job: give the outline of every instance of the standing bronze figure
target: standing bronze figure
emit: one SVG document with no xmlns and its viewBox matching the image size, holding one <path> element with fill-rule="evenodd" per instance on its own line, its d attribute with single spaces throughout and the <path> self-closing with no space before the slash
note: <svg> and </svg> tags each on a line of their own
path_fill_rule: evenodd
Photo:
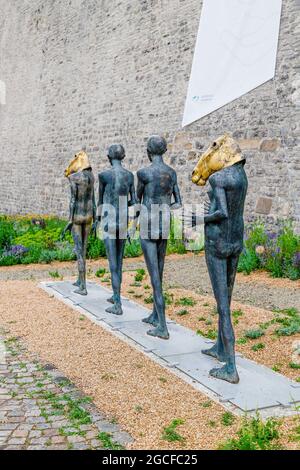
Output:
<svg viewBox="0 0 300 470">
<path fill-rule="evenodd" d="M 133 206 L 136 202 L 136 198 L 133 174 L 122 166 L 122 162 L 125 157 L 125 151 L 123 146 L 115 144 L 110 147 L 108 151 L 108 159 L 112 168 L 99 174 L 99 182 L 98 221 L 102 221 L 104 240 L 110 268 L 113 292 L 113 297 L 107 300 L 114 305 L 105 311 L 117 315 L 123 315 L 121 300 L 122 268 L 125 247 L 128 236 L 128 207 Z"/>
<path fill-rule="evenodd" d="M 138 180 L 137 197 L 141 204 L 140 228 L 141 232 L 141 243 L 146 263 L 150 276 L 153 289 L 154 309 L 151 315 L 142 321 L 150 324 L 155 327 L 147 333 L 150 335 L 164 339 L 169 339 L 169 333 L 167 327 L 165 313 L 165 304 L 162 284 L 165 259 L 167 247 L 167 243 L 170 230 L 171 216 L 170 209 L 176 209 L 181 207 L 181 198 L 177 180 L 176 172 L 170 167 L 164 163 L 163 156 L 167 151 L 167 143 L 165 139 L 159 136 L 153 136 L 148 140 L 147 150 L 148 156 L 151 163 L 149 167 L 143 169 L 138 172 Z M 172 197 L 174 197 L 174 201 L 172 204 Z"/>
<path fill-rule="evenodd" d="M 68 167 L 65 171 L 65 176 L 69 179 L 71 192 L 70 211 L 70 215 L 69 222 L 64 231 L 63 236 L 67 231 L 71 231 L 73 237 L 78 264 L 78 270 L 79 274 L 78 279 L 74 285 L 78 288 L 74 292 L 81 295 L 87 295 L 86 282 L 86 257 L 88 238 L 91 228 L 92 222 L 96 220 L 96 211 L 94 189 L 94 178 L 87 154 L 81 150 L 74 158 Z"/>
<path fill-rule="evenodd" d="M 193 173 L 192 180 L 196 185 L 203 186 L 209 181 L 211 188 L 208 193 L 210 201 L 204 218 L 205 228 L 205 249 L 207 265 L 217 305 L 219 317 L 219 327 L 217 343 L 210 349 L 202 351 L 205 354 L 211 356 L 225 363 L 224 367 L 212 369 L 209 375 L 233 383 L 239 383 L 239 378 L 235 358 L 235 338 L 230 311 L 233 289 L 240 255 L 243 249 L 244 225 L 243 214 L 248 185 L 247 177 L 244 169 L 245 161 L 238 145 L 228 134 L 216 140 L 213 144 L 201 158 Z"/>
</svg>

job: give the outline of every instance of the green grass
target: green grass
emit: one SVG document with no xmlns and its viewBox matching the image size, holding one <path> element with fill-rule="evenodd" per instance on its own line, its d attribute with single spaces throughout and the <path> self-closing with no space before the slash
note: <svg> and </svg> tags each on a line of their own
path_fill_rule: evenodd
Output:
<svg viewBox="0 0 300 470">
<path fill-rule="evenodd" d="M 144 297 L 144 302 L 147 304 L 153 304 L 154 301 L 153 296 L 154 295 L 151 295 L 149 296 L 145 298 Z"/>
<path fill-rule="evenodd" d="M 292 221 L 281 221 L 279 229 L 275 232 L 270 234 L 262 222 L 259 220 L 246 228 L 245 248 L 240 258 L 238 269 L 241 272 L 248 274 L 258 269 L 263 269 L 271 273 L 272 277 L 281 278 L 286 277 L 292 280 L 296 280 L 300 278 L 300 236 L 295 232 Z M 256 249 L 260 246 L 260 250 Z"/>
<path fill-rule="evenodd" d="M 183 309 L 179 311 L 178 310 L 177 315 L 181 317 L 184 316 L 188 315 L 189 313 L 190 312 L 186 309 Z"/>
<path fill-rule="evenodd" d="M 104 268 L 99 268 L 101 269 L 97 270 L 96 274 L 95 272 L 96 277 L 101 278 L 103 278 L 106 273 L 106 269 Z"/>
<path fill-rule="evenodd" d="M 243 316 L 244 316 L 244 312 L 243 311 L 239 309 L 240 310 L 236 310 L 232 311 L 232 316 L 234 319 L 238 319 Z"/>
<path fill-rule="evenodd" d="M 183 425 L 184 421 L 180 419 L 176 419 L 171 422 L 171 424 L 163 429 L 162 438 L 162 439 L 167 441 L 170 442 L 184 442 L 185 438 L 179 434 L 177 430 L 179 426 Z"/>
<path fill-rule="evenodd" d="M 202 330 L 197 330 L 197 335 L 202 336 L 211 340 L 216 340 L 218 336 L 218 334 L 217 330 L 213 329 L 210 329 L 206 332 L 205 332 Z"/>
<path fill-rule="evenodd" d="M 256 418 L 250 419 L 245 418 L 240 429 L 237 434 L 237 437 L 226 441 L 219 446 L 219 450 L 235 450 L 233 451 L 242 450 L 248 451 L 259 450 L 276 450 L 281 448 L 278 443 L 279 437 L 279 432 L 280 422 L 274 419 L 269 419 L 264 423 L 258 415 Z"/>
<path fill-rule="evenodd" d="M 138 268 L 137 273 L 135 276 L 135 282 L 141 282 L 143 281 L 146 274 L 146 271 L 143 269 L 139 269 Z"/>
<path fill-rule="evenodd" d="M 300 363 L 296 363 L 292 362 L 290 364 L 289 362 L 289 367 L 295 370 L 300 370 Z"/>
<path fill-rule="evenodd" d="M 193 298 L 189 297 L 182 297 L 184 298 L 180 298 L 176 303 L 176 306 L 187 306 L 192 307 L 196 305 L 197 303 Z"/>
<path fill-rule="evenodd" d="M 244 333 L 245 338 L 249 339 L 254 340 L 258 339 L 265 335 L 265 332 L 261 329 L 251 329 L 253 330 L 249 330 Z"/>
<path fill-rule="evenodd" d="M 76 258 L 74 251 L 74 244 L 71 234 L 67 233 L 64 240 L 61 239 L 61 234 L 67 223 L 66 220 L 55 217 L 50 217 L 46 216 L 42 218 L 36 217 L 33 219 L 29 216 L 22 217 L 20 216 L 11 217 L 0 214 L 0 266 L 7 266 L 20 264 L 41 263 L 50 263 L 54 261 L 70 261 Z M 106 257 L 106 252 L 103 240 L 98 239 L 91 233 L 88 241 L 87 254 L 87 259 L 95 259 Z M 168 253 L 175 253 L 182 254 L 186 252 L 184 244 L 181 240 L 176 240 L 174 236 L 174 222 L 172 225 L 170 238 L 168 242 Z M 125 257 L 131 258 L 140 256 L 142 252 L 140 241 L 137 236 L 137 239 L 133 239 L 130 244 L 127 240 L 125 248 Z M 35 219 L 41 219 L 42 224 L 36 224 Z M 21 247 L 21 250 L 15 250 L 15 247 Z M 141 273 L 137 276 L 141 279 Z"/>
<path fill-rule="evenodd" d="M 49 275 L 49 276 L 53 278 L 54 279 L 60 279 L 61 277 L 61 276 L 58 271 L 53 271 L 52 273 L 50 270 Z"/>
<path fill-rule="evenodd" d="M 257 352 L 261 350 L 265 349 L 265 344 L 263 343 L 258 343 L 254 345 L 253 345 L 251 349 L 253 350 L 251 351 Z"/>
<path fill-rule="evenodd" d="M 107 450 L 124 450 L 124 447 L 117 443 L 112 440 L 112 435 L 109 433 L 104 432 L 100 432 L 97 437 L 97 438 L 101 443 L 103 448 Z"/>
<path fill-rule="evenodd" d="M 228 412 L 226 412 L 222 415 L 221 419 L 221 423 L 225 426 L 231 426 L 233 425 L 235 421 L 235 417 L 232 413 Z"/>
</svg>

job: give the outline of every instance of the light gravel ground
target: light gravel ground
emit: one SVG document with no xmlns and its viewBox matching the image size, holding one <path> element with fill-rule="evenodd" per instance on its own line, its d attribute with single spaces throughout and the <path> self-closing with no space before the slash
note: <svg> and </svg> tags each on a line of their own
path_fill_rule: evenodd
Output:
<svg viewBox="0 0 300 470">
<path fill-rule="evenodd" d="M 234 299 L 238 301 L 262 308 L 271 309 L 277 308 L 284 309 L 294 307 L 300 310 L 300 281 L 293 281 L 281 279 L 273 279 L 265 273 L 254 273 L 249 276 L 238 274 L 234 292 Z M 168 287 L 174 287 L 191 290 L 203 295 L 212 295 L 212 291 L 204 256 L 189 254 L 184 256 L 174 255 L 167 257 L 165 271 L 165 285 Z M 76 267 L 75 263 L 55 263 L 51 265 L 42 265 L 20 266 L 9 268 L 0 268 L 0 280 L 11 280 L 15 279 L 24 280 L 44 280 L 49 279 L 49 272 L 58 271 L 60 275 L 66 278 L 76 275 Z M 134 270 L 145 266 L 142 258 L 126 259 L 124 263 L 124 270 Z M 107 266 L 106 260 L 101 260 L 88 262 L 89 275 L 93 275 L 100 266 Z"/>
<path fill-rule="evenodd" d="M 130 448 L 141 449 L 215 449 L 225 439 L 234 435 L 240 425 L 237 418 L 233 426 L 225 427 L 221 421 L 225 410 L 164 369 L 140 353 L 64 305 L 38 288 L 38 281 L 52 278 L 48 272 L 55 272 L 67 279 L 76 275 L 76 263 L 57 263 L 52 265 L 6 268 L 0 268 L 0 325 L 9 329 L 11 335 L 22 338 L 30 353 L 37 354 L 44 362 L 53 364 L 85 394 L 92 397 L 96 406 L 111 420 L 115 421 L 135 439 Z M 213 298 L 203 256 L 169 256 L 166 263 L 165 284 L 174 301 L 168 308 L 168 314 L 177 321 L 193 329 L 200 329 L 206 332 L 216 327 L 216 316 L 213 311 L 215 303 Z M 242 336 L 245 329 L 253 327 L 272 318 L 272 308 L 300 307 L 299 282 L 272 279 L 262 272 L 248 276 L 238 275 L 234 298 L 234 308 L 241 308 L 244 314 L 235 326 L 238 338 Z M 296 380 L 299 371 L 290 369 L 291 351 L 291 341 L 298 338 L 273 340 L 269 334 L 255 342 L 264 342 L 266 348 L 255 353 L 251 350 L 252 342 L 238 348 L 247 356 L 261 363 L 281 367 L 281 372 Z M 149 278 L 145 278 L 140 287 L 133 288 L 135 269 L 145 266 L 142 259 L 125 260 L 123 293 L 141 303 L 152 292 L 144 287 L 149 284 Z M 295 417 L 284 419 L 281 429 L 281 442 L 284 448 L 296 449 L 298 444 L 292 438 L 299 421 Z M 163 439 L 163 429 L 175 419 L 183 419 L 183 424 L 177 429 L 184 441 L 171 443 Z M 187 296 L 195 298 L 197 304 L 193 307 L 187 307 L 189 314 L 181 317 L 177 315 L 181 307 L 176 307 L 176 300 Z M 100 282 L 93 274 L 101 266 L 107 266 L 106 260 L 88 262 L 89 279 Z"/>
</svg>

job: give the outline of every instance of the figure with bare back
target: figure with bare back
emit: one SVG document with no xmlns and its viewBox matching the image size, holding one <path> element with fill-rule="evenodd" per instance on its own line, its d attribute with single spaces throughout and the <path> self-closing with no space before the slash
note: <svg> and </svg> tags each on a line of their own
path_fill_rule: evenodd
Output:
<svg viewBox="0 0 300 470">
<path fill-rule="evenodd" d="M 205 249 L 207 265 L 217 305 L 219 317 L 219 327 L 217 343 L 210 349 L 202 351 L 205 354 L 211 356 L 226 364 L 222 367 L 210 371 L 211 376 L 233 383 L 239 383 L 239 378 L 235 360 L 235 339 L 230 310 L 233 289 L 240 255 L 243 249 L 244 225 L 243 214 L 248 185 L 247 177 L 244 168 L 245 160 L 238 145 L 228 134 L 215 141 L 201 158 L 193 173 L 192 182 L 199 186 L 205 186 L 208 180 L 210 184 L 208 195 L 210 200 L 204 217 L 205 229 Z"/>
<path fill-rule="evenodd" d="M 67 231 L 71 231 L 75 246 L 75 250 L 77 258 L 79 275 L 78 279 L 74 285 L 78 288 L 74 292 L 81 295 L 87 295 L 86 282 L 86 256 L 88 239 L 92 223 L 96 221 L 96 211 L 94 189 L 94 178 L 87 154 L 81 150 L 74 158 L 68 167 L 65 172 L 65 176 L 69 179 L 71 192 L 70 209 L 70 215 L 69 222 L 63 233 L 63 238 Z"/>
<path fill-rule="evenodd" d="M 133 174 L 122 166 L 122 162 L 126 156 L 124 146 L 117 144 L 113 144 L 108 151 L 108 159 L 112 168 L 99 174 L 98 222 L 102 222 L 104 237 L 104 241 L 109 262 L 112 281 L 113 295 L 108 301 L 114 305 L 106 310 L 109 313 L 116 315 L 123 315 L 121 300 L 122 269 L 125 246 L 128 236 L 128 218 L 129 220 L 128 208 L 136 204 L 136 198 Z"/>
<path fill-rule="evenodd" d="M 167 151 L 167 143 L 165 139 L 159 136 L 153 136 L 148 140 L 147 150 L 148 156 L 151 163 L 149 167 L 143 169 L 138 172 L 138 180 L 137 197 L 141 204 L 140 228 L 141 236 L 141 243 L 146 263 L 150 276 L 153 289 L 154 305 L 154 309 L 151 315 L 142 321 L 151 325 L 155 328 L 147 332 L 149 335 L 165 339 L 169 339 L 169 333 L 167 327 L 165 315 L 165 304 L 162 284 L 165 259 L 170 228 L 171 214 L 169 209 L 176 209 L 181 207 L 181 198 L 177 180 L 176 171 L 164 163 L 163 156 Z"/>
</svg>

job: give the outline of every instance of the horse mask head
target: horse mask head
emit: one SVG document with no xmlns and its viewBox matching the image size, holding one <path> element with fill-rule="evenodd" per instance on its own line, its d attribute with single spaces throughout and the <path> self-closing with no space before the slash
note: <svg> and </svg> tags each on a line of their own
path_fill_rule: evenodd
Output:
<svg viewBox="0 0 300 470">
<path fill-rule="evenodd" d="M 210 176 L 215 173 L 223 169 L 234 165 L 235 164 L 244 160 L 241 150 L 235 140 L 230 135 L 227 134 L 217 139 L 201 157 L 192 174 L 192 182 L 199 186 L 205 186 Z"/>
</svg>

